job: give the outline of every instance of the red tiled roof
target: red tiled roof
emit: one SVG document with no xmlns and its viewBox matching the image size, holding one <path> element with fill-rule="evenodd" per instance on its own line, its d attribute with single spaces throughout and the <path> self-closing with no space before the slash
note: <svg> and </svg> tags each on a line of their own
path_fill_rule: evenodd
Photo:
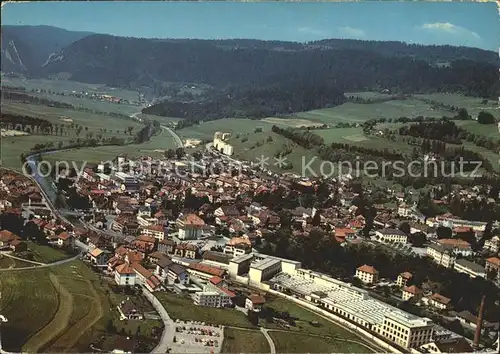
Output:
<svg viewBox="0 0 500 354">
<path fill-rule="evenodd" d="M 120 274 L 135 274 L 134 268 L 128 263 L 124 263 L 116 267 L 115 271 L 119 273 Z"/>
<path fill-rule="evenodd" d="M 134 263 L 133 262 L 132 267 L 136 272 L 137 273 L 141 275 L 145 278 L 148 278 L 152 276 L 153 274 L 151 271 L 145 268 L 139 263 Z"/>
<path fill-rule="evenodd" d="M 236 295 L 236 294 L 232 292 L 226 288 L 222 287 L 218 288 L 227 295 L 232 298 L 237 296 Z"/>
<path fill-rule="evenodd" d="M 404 272 L 399 275 L 401 275 L 403 279 L 407 279 L 407 280 L 411 278 L 412 278 L 413 274 L 412 276 L 412 273 L 408 272 Z"/>
<path fill-rule="evenodd" d="M 222 269 L 198 263 L 194 263 L 189 265 L 189 268 L 197 271 L 215 276 L 221 277 L 224 275 L 225 271 Z"/>
<path fill-rule="evenodd" d="M 375 274 L 379 272 L 372 266 L 366 265 L 366 264 L 357 268 L 359 271 L 371 274 Z"/>
<path fill-rule="evenodd" d="M 62 232 L 62 233 L 58 235 L 58 238 L 63 240 L 67 240 L 71 238 L 72 237 L 73 237 L 72 235 L 67 232 Z"/>
<path fill-rule="evenodd" d="M 188 215 L 184 215 L 181 219 L 184 223 L 184 225 L 197 226 L 203 226 L 205 223 L 200 217 L 195 214 L 186 214 Z"/>
<path fill-rule="evenodd" d="M 211 278 L 210 277 L 209 282 L 215 285 L 217 285 L 223 282 L 223 279 L 217 276 L 215 276 Z"/>
<path fill-rule="evenodd" d="M 498 257 L 491 257 L 487 259 L 486 258 L 486 262 L 491 264 L 497 267 L 500 267 L 500 258 Z"/>
<path fill-rule="evenodd" d="M 251 301 L 253 305 L 257 305 L 264 304 L 266 301 L 264 297 L 259 295 L 253 294 L 252 295 L 248 297 Z"/>
<path fill-rule="evenodd" d="M 452 300 L 448 298 L 441 295 L 437 293 L 433 293 L 435 294 L 432 294 L 431 299 L 439 303 L 446 305 Z"/>
<path fill-rule="evenodd" d="M 415 295 L 421 293 L 421 291 L 417 286 L 413 285 L 412 286 L 406 287 L 404 289 L 405 292 L 408 292 Z"/>
</svg>

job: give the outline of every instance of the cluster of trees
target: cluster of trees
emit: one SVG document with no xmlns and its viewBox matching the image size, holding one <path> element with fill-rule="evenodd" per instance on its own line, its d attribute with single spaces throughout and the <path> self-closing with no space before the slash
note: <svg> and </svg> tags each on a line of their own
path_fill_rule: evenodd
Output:
<svg viewBox="0 0 500 354">
<path fill-rule="evenodd" d="M 401 135 L 434 140 L 452 144 L 462 144 L 463 140 L 474 143 L 477 146 L 486 148 L 495 152 L 500 148 L 500 139 L 488 138 L 483 135 L 475 134 L 457 126 L 455 123 L 447 118 L 436 121 L 427 120 L 429 121 L 415 120 L 419 123 L 404 126 L 399 128 L 398 133 Z M 490 124 L 496 122 L 495 116 L 487 112 L 480 112 L 478 118 L 478 123 L 483 124 Z M 460 109 L 459 115 L 455 116 L 455 119 L 461 119 L 468 116 L 466 109 Z M 420 145 L 422 141 L 415 142 Z"/>
<path fill-rule="evenodd" d="M 437 122 L 421 122 L 416 124 L 406 125 L 399 128 L 399 135 L 407 135 L 415 137 L 421 137 L 423 138 L 437 140 L 453 144 L 462 144 L 461 140 L 467 132 L 460 128 L 452 121 L 439 121 Z"/>
<path fill-rule="evenodd" d="M 281 84 L 258 87 L 233 87 L 219 91 L 211 90 L 200 96 L 197 100 L 185 101 L 168 100 L 143 109 L 143 113 L 184 118 L 191 121 L 210 120 L 225 118 L 261 118 L 326 107 L 331 107 L 345 102 L 345 98 L 341 91 L 334 85 L 329 83 L 312 83 L 305 80 L 292 80 Z"/>
<path fill-rule="evenodd" d="M 496 123 L 497 120 L 496 119 L 491 113 L 485 111 L 481 111 L 478 115 L 478 123 L 483 124 L 492 124 Z"/>
<path fill-rule="evenodd" d="M 52 133 L 54 127 L 52 123 L 47 120 L 40 118 L 35 117 L 18 115 L 6 113 L 1 113 L 1 117 L 0 124 L 3 128 L 10 130 L 18 130 L 25 131 L 28 129 L 32 132 L 48 133 Z"/>
<path fill-rule="evenodd" d="M 159 122 L 155 121 L 150 121 L 146 123 L 146 124 L 142 129 L 137 132 L 134 138 L 134 143 L 139 144 L 150 140 L 151 137 L 158 132 L 161 131 L 161 127 Z"/>
<path fill-rule="evenodd" d="M 498 83 L 494 74 L 497 69 L 493 51 L 473 54 L 455 48 L 427 47 L 418 52 L 422 53 L 418 60 L 412 55 L 401 55 L 399 47 L 403 44 L 389 43 L 382 52 L 379 46 L 364 42 L 347 41 L 341 44 L 262 43 L 250 43 L 243 41 L 160 40 L 116 37 L 108 35 L 91 35 L 64 48 L 64 57 L 60 60 L 51 62 L 39 70 L 45 75 L 68 71 L 73 80 L 85 82 L 99 82 L 117 86 L 130 87 L 150 86 L 152 77 L 161 82 L 186 82 L 207 84 L 221 89 L 230 86 L 257 87 L 286 82 L 291 78 L 302 80 L 306 78 L 319 85 L 334 81 L 342 92 L 388 89 L 392 92 L 398 93 L 435 91 L 460 92 L 482 97 L 494 97 Z M 456 52 L 455 59 L 450 59 L 449 67 L 443 68 L 434 65 L 436 56 L 450 58 L 448 53 Z M 279 50 L 284 46 L 291 46 L 295 50 Z M 406 53 L 414 53 L 416 48 L 408 48 Z M 476 59 L 490 56 L 488 60 Z M 106 52 L 99 49 L 106 47 Z M 89 66 L 90 61 L 96 65 Z"/>
</svg>

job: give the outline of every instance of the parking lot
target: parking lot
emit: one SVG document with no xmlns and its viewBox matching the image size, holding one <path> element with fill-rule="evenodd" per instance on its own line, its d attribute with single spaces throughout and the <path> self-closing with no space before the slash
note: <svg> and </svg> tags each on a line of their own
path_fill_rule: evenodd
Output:
<svg viewBox="0 0 500 354">
<path fill-rule="evenodd" d="M 183 321 L 177 320 L 175 323 L 175 341 L 172 345 L 172 352 L 177 353 L 219 353 L 222 345 L 223 337 L 223 330 L 222 326 L 215 326 L 207 325 L 203 322 L 191 321 Z"/>
</svg>

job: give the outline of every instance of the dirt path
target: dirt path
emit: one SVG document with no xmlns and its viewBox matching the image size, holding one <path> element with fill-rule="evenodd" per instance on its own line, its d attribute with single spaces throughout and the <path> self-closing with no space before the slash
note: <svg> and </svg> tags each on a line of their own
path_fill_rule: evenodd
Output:
<svg viewBox="0 0 500 354">
<path fill-rule="evenodd" d="M 23 347 L 23 352 L 37 352 L 40 350 L 55 337 L 62 333 L 67 328 L 73 309 L 73 298 L 66 288 L 61 284 L 55 275 L 51 273 L 49 277 L 54 287 L 59 294 L 59 305 L 56 313 L 53 319 L 44 327 L 32 336 Z"/>
<path fill-rule="evenodd" d="M 92 298 L 93 302 L 93 305 L 90 310 L 79 322 L 75 324 L 69 329 L 67 333 L 71 332 L 75 336 L 67 343 L 63 352 L 70 352 L 76 345 L 82 336 L 102 318 L 103 314 L 102 304 L 101 303 L 100 298 L 92 284 L 89 280 L 86 281 L 93 294 Z"/>
</svg>

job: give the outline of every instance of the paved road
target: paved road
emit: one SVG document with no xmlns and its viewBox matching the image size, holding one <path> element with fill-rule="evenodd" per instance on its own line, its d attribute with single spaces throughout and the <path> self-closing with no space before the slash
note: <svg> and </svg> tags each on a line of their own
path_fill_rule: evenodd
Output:
<svg viewBox="0 0 500 354">
<path fill-rule="evenodd" d="M 81 256 L 81 253 L 77 255 L 70 258 L 58 261 L 51 263 L 40 265 L 27 267 L 13 268 L 0 269 L 0 272 L 10 271 L 14 271 L 29 270 L 34 269 L 47 268 L 61 265 L 67 263 L 68 263 L 77 259 Z"/>
<path fill-rule="evenodd" d="M 275 345 L 272 339 L 268 333 L 268 329 L 266 329 L 262 327 L 260 327 L 260 330 L 263 334 L 267 340 L 270 348 L 270 352 L 271 354 L 275 354 L 276 352 L 276 350 Z"/>
<path fill-rule="evenodd" d="M 149 291 L 143 287 L 143 294 L 153 306 L 156 310 L 160 316 L 164 325 L 164 329 L 158 345 L 153 349 L 151 353 L 166 353 L 170 346 L 172 345 L 175 334 L 175 324 L 168 314 L 165 308 L 155 296 Z"/>
<path fill-rule="evenodd" d="M 184 146 L 181 139 L 178 135 L 177 133 L 176 133 L 171 129 L 165 126 L 161 126 L 161 128 L 167 131 L 174 139 L 175 145 L 176 143 L 177 148 L 181 148 Z"/>
<path fill-rule="evenodd" d="M 18 257 L 14 256 L 11 254 L 7 252 L 0 252 L 1 255 L 4 256 L 15 259 L 20 260 L 24 262 L 39 265 L 45 265 L 46 263 L 39 262 L 28 260 Z"/>
</svg>

